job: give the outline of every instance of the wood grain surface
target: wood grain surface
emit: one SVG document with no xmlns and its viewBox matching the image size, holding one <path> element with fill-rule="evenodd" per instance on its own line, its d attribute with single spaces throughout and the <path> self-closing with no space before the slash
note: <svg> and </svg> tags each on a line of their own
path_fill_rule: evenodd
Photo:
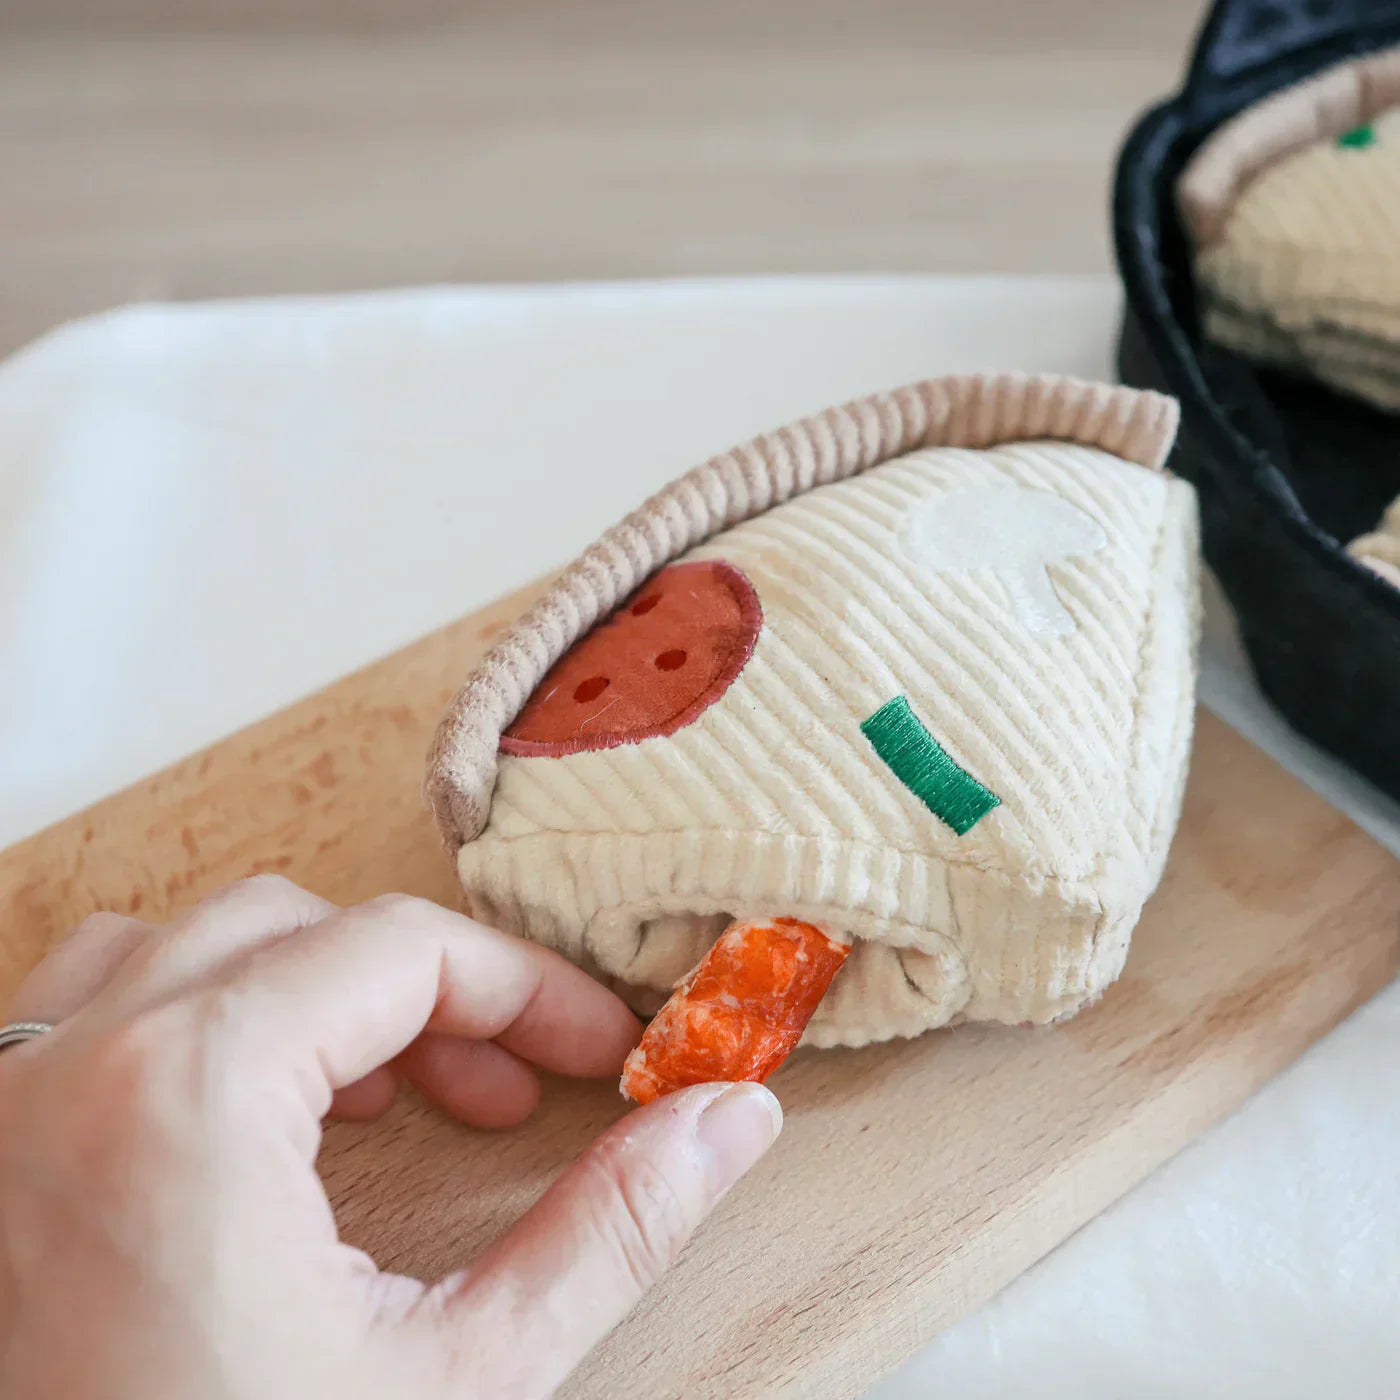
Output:
<svg viewBox="0 0 1400 1400">
<path fill-rule="evenodd" d="M 1132 115 L 1176 84 L 1200 0 L 505 0 L 0 0 L 0 354 L 66 318 L 133 300 L 341 290 L 408 283 L 880 270 L 1073 273 L 1109 270 L 1107 192 L 1111 157 Z"/>
<path fill-rule="evenodd" d="M 779 1147 L 727 1200 L 644 1304 L 583 1366 L 563 1393 L 592 1400 L 727 1400 L 746 1396 L 856 1396 L 880 1373 L 989 1296 L 1256 1088 L 1394 973 L 1400 920 L 1400 867 L 1357 829 L 1216 719 L 1201 713 L 1183 824 L 1163 883 L 1138 929 L 1124 977 L 1094 1008 L 1064 1025 L 1040 1030 L 964 1028 L 864 1051 L 802 1052 L 772 1081 L 789 1114 Z M 256 870 L 277 870 L 342 903 L 396 888 L 455 903 L 454 876 L 418 797 L 422 760 L 432 723 L 475 655 L 534 595 L 530 590 L 499 602 L 0 855 L 0 1000 L 67 926 L 101 906 L 159 919 L 227 881 Z M 614 1086 L 553 1084 L 528 1127 L 503 1137 L 464 1130 L 407 1096 L 380 1125 L 330 1127 L 321 1166 L 345 1234 L 389 1267 L 428 1274 L 459 1266 L 526 1208 L 591 1137 L 623 1110 Z"/>
</svg>

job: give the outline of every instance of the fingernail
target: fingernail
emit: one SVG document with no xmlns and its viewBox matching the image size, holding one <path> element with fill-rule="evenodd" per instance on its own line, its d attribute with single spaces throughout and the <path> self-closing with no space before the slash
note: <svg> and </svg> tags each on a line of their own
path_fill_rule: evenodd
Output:
<svg viewBox="0 0 1400 1400">
<path fill-rule="evenodd" d="M 751 1168 L 773 1143 L 782 1128 L 784 1114 L 776 1097 L 760 1084 L 738 1083 L 724 1090 L 703 1109 L 696 1123 L 696 1138 L 706 1157 L 706 1168 L 709 1184 L 716 1197 L 723 1194 Z"/>
</svg>

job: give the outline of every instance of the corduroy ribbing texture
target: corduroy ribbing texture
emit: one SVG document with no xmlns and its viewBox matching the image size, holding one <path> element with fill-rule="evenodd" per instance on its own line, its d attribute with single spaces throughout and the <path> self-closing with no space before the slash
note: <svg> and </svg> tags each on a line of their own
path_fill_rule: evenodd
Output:
<svg viewBox="0 0 1400 1400">
<path fill-rule="evenodd" d="M 605 534 L 561 575 L 545 596 L 491 648 L 456 696 L 436 731 L 428 762 L 424 793 L 449 849 L 476 836 L 487 822 L 500 737 L 554 661 L 656 570 L 719 531 L 830 481 L 839 481 L 920 446 L 938 445 L 979 447 L 1028 438 L 1059 439 L 1093 445 L 1147 467 L 1162 465 L 1176 433 L 1176 401 L 1161 395 L 1061 377 L 1008 373 L 947 376 L 860 398 L 751 441 L 701 464 L 665 488 Z"/>
<path fill-rule="evenodd" d="M 1400 589 L 1400 499 L 1396 499 L 1386 511 L 1375 530 L 1352 541 L 1347 550 L 1357 559 L 1396 587 Z"/>
<path fill-rule="evenodd" d="M 763 605 L 763 627 L 739 679 L 692 723 L 668 736 L 562 757 L 502 756 L 486 828 L 458 850 L 460 878 L 478 917 L 552 946 L 613 984 L 642 1012 L 655 1009 L 731 918 L 792 915 L 854 940 L 854 952 L 808 1030 L 810 1044 L 862 1044 L 964 1019 L 1038 1023 L 1074 1012 L 1118 975 L 1141 906 L 1158 881 L 1179 810 L 1193 716 L 1196 616 L 1195 507 L 1190 487 L 1099 445 L 1047 440 L 1033 430 L 1026 441 L 906 450 L 846 481 L 832 479 L 756 510 L 747 494 L 738 522 L 688 551 L 687 560 L 722 559 L 746 575 Z M 1033 522 L 1050 501 L 1090 522 L 1073 553 L 1037 552 L 1034 532 L 1013 528 L 970 566 L 919 552 L 916 514 L 978 493 Z M 899 696 L 953 764 L 999 800 L 952 824 L 933 813 L 861 727 Z M 1115 392 L 1073 389 L 1080 402 L 1112 403 L 1113 437 L 1155 467 L 1168 443 L 1141 426 L 1170 416 L 1162 400 L 1127 403 Z M 1070 623 L 1053 634 L 1033 630 L 1019 613 L 1015 580 L 1040 567 Z M 841 411 L 898 444 L 911 430 L 889 420 L 931 400 L 926 386 L 872 408 Z"/>
<path fill-rule="evenodd" d="M 1178 203 L 1196 246 L 1196 271 L 1203 326 L 1208 337 L 1255 361 L 1304 373 L 1385 408 L 1400 408 L 1400 85 L 1400 50 L 1341 66 L 1266 100 L 1220 128 L 1189 163 L 1178 185 Z"/>
</svg>

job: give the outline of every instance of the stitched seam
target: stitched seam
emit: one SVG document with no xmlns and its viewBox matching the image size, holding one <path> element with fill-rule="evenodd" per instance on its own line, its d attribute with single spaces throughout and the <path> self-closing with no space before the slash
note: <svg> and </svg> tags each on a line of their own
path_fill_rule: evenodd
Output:
<svg viewBox="0 0 1400 1400">
<path fill-rule="evenodd" d="M 585 752 L 596 752 L 640 743 L 650 738 L 667 737 L 695 720 L 720 699 L 739 678 L 751 657 L 763 624 L 762 606 L 753 585 L 743 572 L 723 559 L 668 564 L 647 579 L 613 611 L 621 612 L 638 592 L 643 592 L 669 570 L 703 570 L 721 579 L 739 608 L 739 631 L 720 657 L 715 673 L 698 695 L 687 699 L 672 712 L 635 729 L 583 738 L 579 732 L 560 740 L 531 741 L 513 738 L 506 732 L 501 733 L 500 752 L 523 757 L 559 757 Z M 590 723 L 606 711 L 606 706 L 583 723 Z"/>
<path fill-rule="evenodd" d="M 1149 594 L 1149 602 L 1139 634 L 1138 663 L 1133 672 L 1134 695 L 1132 715 L 1128 730 L 1128 790 L 1132 790 L 1134 780 L 1140 776 L 1140 754 L 1136 741 L 1142 725 L 1144 700 L 1143 679 L 1147 663 L 1146 655 L 1147 643 L 1158 613 L 1159 591 L 1154 587 Z M 1150 578 L 1155 580 L 1167 542 L 1170 514 L 1169 509 L 1164 509 L 1152 555 Z M 1089 878 L 1103 876 L 1105 855 L 1101 852 L 1091 868 Z M 1104 922 L 1102 918 L 1092 940 L 1092 950 L 1097 951 Z M 1145 853 L 1137 849 L 1135 841 L 1133 848 L 1141 861 Z M 1148 828 L 1150 833 L 1153 823 L 1149 821 Z"/>
<path fill-rule="evenodd" d="M 683 836 L 735 838 L 759 843 L 772 841 L 793 842 L 805 845 L 827 843 L 849 848 L 893 854 L 928 865 L 970 870 L 1007 885 L 1021 883 L 1021 877 L 970 858 L 939 855 L 903 847 L 843 837 L 814 836 L 800 833 L 780 834 L 760 829 L 743 830 L 729 827 L 685 827 L 622 832 L 579 829 L 534 831 L 508 837 L 483 835 L 459 846 L 458 850 L 508 846 L 567 838 L 582 841 L 618 841 L 643 842 L 658 838 Z M 1064 892 L 1086 895 L 1100 907 L 1101 900 L 1089 877 L 1074 878 L 1047 869 L 1037 883 L 1054 886 Z M 1100 874 L 1101 866 L 1095 865 L 1089 874 Z"/>
<path fill-rule="evenodd" d="M 1214 294 L 1214 306 L 1236 322 L 1245 322 L 1252 328 L 1262 323 L 1266 334 L 1271 333 L 1290 341 L 1290 349 L 1298 349 L 1298 339 L 1318 332 L 1335 335 L 1338 342 L 1347 341 L 1350 349 L 1383 352 L 1396 352 L 1396 343 L 1377 331 L 1355 328 L 1331 315 L 1312 314 L 1304 321 L 1290 324 L 1270 315 L 1268 308 L 1255 307 L 1223 295 Z M 1375 366 L 1376 358 L 1363 359 L 1338 352 L 1338 345 L 1327 348 L 1328 361 L 1365 368 Z M 1400 320 L 1400 307 L 1396 317 Z M 1349 304 L 1370 305 L 1356 302 Z"/>
<path fill-rule="evenodd" d="M 643 577 L 726 527 L 778 503 L 770 493 L 756 506 L 738 462 L 757 456 L 770 472 L 778 469 L 776 453 L 789 442 L 780 429 L 692 469 L 600 537 L 480 661 L 439 722 L 432 744 L 424 793 L 448 844 L 478 835 L 488 819 L 500 735 L 553 661 Z M 831 480 L 845 479 L 922 445 L 990 446 L 1000 442 L 1047 436 L 1095 446 L 1145 466 L 1160 467 L 1176 432 L 1177 404 L 1160 394 L 1060 377 L 1012 374 L 957 375 L 920 382 L 834 408 L 791 427 L 791 439 L 812 462 L 812 480 L 781 493 L 784 500 Z M 689 521 L 677 503 L 688 492 L 702 505 L 701 518 Z M 665 523 L 654 517 L 670 509 Z"/>
</svg>

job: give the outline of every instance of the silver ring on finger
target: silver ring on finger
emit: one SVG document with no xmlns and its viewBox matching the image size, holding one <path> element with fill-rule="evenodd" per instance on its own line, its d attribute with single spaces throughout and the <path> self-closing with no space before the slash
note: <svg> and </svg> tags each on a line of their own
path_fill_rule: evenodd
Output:
<svg viewBox="0 0 1400 1400">
<path fill-rule="evenodd" d="M 18 1044 L 41 1037 L 55 1028 L 49 1023 L 33 1021 L 22 1021 L 0 1027 L 0 1051 Z"/>
</svg>

